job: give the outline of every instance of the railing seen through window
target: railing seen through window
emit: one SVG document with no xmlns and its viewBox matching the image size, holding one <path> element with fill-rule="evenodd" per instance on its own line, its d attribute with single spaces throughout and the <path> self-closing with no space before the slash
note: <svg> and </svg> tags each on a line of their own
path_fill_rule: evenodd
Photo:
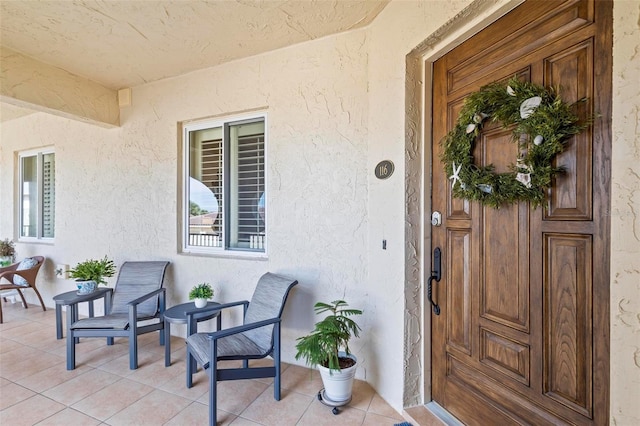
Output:
<svg viewBox="0 0 640 426">
<path fill-rule="evenodd" d="M 188 227 L 186 248 L 207 248 L 264 252 L 266 248 L 265 169 L 265 117 L 256 117 L 248 120 L 197 124 L 192 126 L 186 126 L 185 136 L 189 142 L 188 153 Z"/>
</svg>

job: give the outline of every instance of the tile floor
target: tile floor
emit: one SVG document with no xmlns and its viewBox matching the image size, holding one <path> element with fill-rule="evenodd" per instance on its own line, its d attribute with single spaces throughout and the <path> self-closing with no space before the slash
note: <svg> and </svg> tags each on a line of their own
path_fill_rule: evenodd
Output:
<svg viewBox="0 0 640 426">
<path fill-rule="evenodd" d="M 133 371 L 128 369 L 128 348 L 126 339 L 116 339 L 116 345 L 107 346 L 104 339 L 83 339 L 76 349 L 77 369 L 67 372 L 65 341 L 55 339 L 55 311 L 51 307 L 44 313 L 39 306 L 31 305 L 25 310 L 20 303 L 3 303 L 4 323 L 0 325 L 0 425 L 204 425 L 208 423 L 207 406 L 207 375 L 200 370 L 194 377 L 194 385 L 190 390 L 185 387 L 185 350 L 183 338 L 172 337 L 172 366 L 164 368 L 164 347 L 158 344 L 157 332 L 140 336 L 139 368 Z M 317 371 L 285 363 L 282 375 L 282 399 L 277 403 L 273 398 L 272 379 L 220 382 L 219 387 L 218 420 L 221 425 L 391 425 L 403 422 L 403 417 L 378 396 L 366 382 L 355 381 L 353 401 L 336 416 L 331 413 L 331 409 L 318 401 L 316 395 L 322 386 Z"/>
</svg>

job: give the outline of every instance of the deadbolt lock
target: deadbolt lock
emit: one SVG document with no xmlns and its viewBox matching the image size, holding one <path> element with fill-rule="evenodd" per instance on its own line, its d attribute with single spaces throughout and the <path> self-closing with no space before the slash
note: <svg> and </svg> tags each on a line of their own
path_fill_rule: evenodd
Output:
<svg viewBox="0 0 640 426">
<path fill-rule="evenodd" d="M 436 211 L 433 211 L 431 217 L 431 222 L 432 226 L 441 226 L 442 222 L 442 216 L 440 212 Z"/>
</svg>

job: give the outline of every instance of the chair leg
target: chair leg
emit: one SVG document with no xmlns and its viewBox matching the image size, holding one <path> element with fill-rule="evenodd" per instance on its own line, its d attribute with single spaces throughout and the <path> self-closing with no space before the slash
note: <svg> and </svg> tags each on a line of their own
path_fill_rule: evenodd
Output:
<svg viewBox="0 0 640 426">
<path fill-rule="evenodd" d="M 210 355 L 208 372 L 209 374 L 209 422 L 210 426 L 217 426 L 217 340 L 213 339 L 210 342 Z"/>
<path fill-rule="evenodd" d="M 137 369 L 138 367 L 137 339 L 137 335 L 134 334 L 129 336 L 129 345 L 130 365 L 130 369 L 133 370 Z"/>
<path fill-rule="evenodd" d="M 0 324 L 4 323 L 3 322 L 2 304 L 1 300 L 0 302 Z"/>
<path fill-rule="evenodd" d="M 74 370 L 75 368 L 75 337 L 74 339 L 73 334 L 72 332 L 67 334 L 67 370 Z"/>
<path fill-rule="evenodd" d="M 66 344 L 67 366 L 67 370 L 75 370 L 75 344 L 78 339 L 74 336 L 74 332 L 71 328 L 71 324 L 73 324 L 74 319 L 74 310 L 72 306 L 68 306 L 67 311 L 67 340 Z"/>
<path fill-rule="evenodd" d="M 281 398 L 281 358 L 280 349 L 281 345 L 280 338 L 280 323 L 274 324 L 274 343 L 273 356 L 275 367 L 274 390 L 274 399 L 279 402 Z"/>
<path fill-rule="evenodd" d="M 186 375 L 186 384 L 187 388 L 191 388 L 193 379 L 192 377 L 193 373 L 192 365 L 193 357 L 187 344 Z"/>
<path fill-rule="evenodd" d="M 217 363 L 213 360 L 210 361 L 210 366 L 208 370 L 209 374 L 209 426 L 217 426 Z"/>
<path fill-rule="evenodd" d="M 137 307 L 129 305 L 129 346 L 130 368 L 132 370 L 138 369 L 138 349 L 137 334 L 138 336 L 137 327 Z"/>
<path fill-rule="evenodd" d="M 20 289 L 16 289 L 17 293 L 19 294 L 23 304 L 23 307 L 26 309 L 28 309 L 28 306 L 25 298 L 21 290 Z"/>
<path fill-rule="evenodd" d="M 45 310 L 46 312 L 46 308 L 43 302 L 43 300 L 39 292 L 36 288 L 37 287 L 32 287 L 32 288 L 37 296 L 40 302 L 41 306 L 44 312 Z M 91 301 L 90 303 L 92 303 Z"/>
</svg>

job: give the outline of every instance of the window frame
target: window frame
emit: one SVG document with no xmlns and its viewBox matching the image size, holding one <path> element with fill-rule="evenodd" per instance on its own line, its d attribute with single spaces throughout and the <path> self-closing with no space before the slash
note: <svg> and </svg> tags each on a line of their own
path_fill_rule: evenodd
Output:
<svg viewBox="0 0 640 426">
<path fill-rule="evenodd" d="M 36 242 L 53 244 L 55 241 L 55 189 L 56 185 L 55 172 L 55 147 L 51 146 L 47 147 L 39 148 L 19 152 L 17 156 L 18 168 L 17 186 L 16 195 L 18 199 L 17 204 L 17 234 L 19 242 Z M 36 236 L 27 236 L 23 235 L 24 205 L 24 175 L 23 160 L 30 157 L 36 157 L 37 202 L 36 205 Z M 53 237 L 48 237 L 44 236 L 44 214 L 43 210 L 44 194 L 44 185 L 43 160 L 44 156 L 50 154 L 54 155 L 53 190 L 54 194 L 53 213 Z"/>
<path fill-rule="evenodd" d="M 230 173 L 230 153 L 226 148 L 228 144 L 228 126 L 254 122 L 262 120 L 264 124 L 264 206 L 265 240 L 268 240 L 267 236 L 268 210 L 267 202 L 268 162 L 267 153 L 268 137 L 268 119 L 266 111 L 255 111 L 247 113 L 230 115 L 183 122 L 181 134 L 181 162 L 182 170 L 180 171 L 181 199 L 180 203 L 181 209 L 180 213 L 181 223 L 179 231 L 181 252 L 186 254 L 263 259 L 268 258 L 268 246 L 265 242 L 263 251 L 242 248 L 228 247 L 230 220 L 227 216 L 230 191 L 228 184 Z M 223 197 L 222 242 L 222 247 L 208 247 L 189 245 L 190 205 L 189 188 L 190 168 L 190 134 L 195 131 L 215 128 L 222 127 L 223 143 L 223 168 L 222 179 Z"/>
</svg>

